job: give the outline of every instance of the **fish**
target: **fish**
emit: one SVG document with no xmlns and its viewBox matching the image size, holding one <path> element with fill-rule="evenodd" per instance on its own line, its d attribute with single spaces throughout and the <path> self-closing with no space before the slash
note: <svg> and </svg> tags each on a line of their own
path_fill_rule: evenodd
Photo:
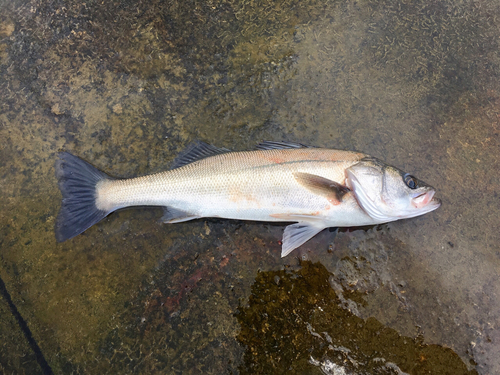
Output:
<svg viewBox="0 0 500 375">
<path fill-rule="evenodd" d="M 55 166 L 56 176 L 62 196 L 62 203 L 55 225 L 56 241 L 62 242 L 79 235 L 114 211 L 133 206 L 164 206 L 163 223 L 178 223 L 201 218 L 219 218 L 271 222 L 289 222 L 283 232 L 281 257 L 284 257 L 323 230 L 330 227 L 352 227 L 374 225 L 423 215 L 440 207 L 441 201 L 435 197 L 435 188 L 413 176 L 374 157 L 359 152 L 311 147 L 299 143 L 266 141 L 258 144 L 254 150 L 236 152 L 198 141 L 188 146 L 174 161 L 170 169 L 163 172 L 127 179 L 114 178 L 68 152 L 61 152 Z"/>
</svg>

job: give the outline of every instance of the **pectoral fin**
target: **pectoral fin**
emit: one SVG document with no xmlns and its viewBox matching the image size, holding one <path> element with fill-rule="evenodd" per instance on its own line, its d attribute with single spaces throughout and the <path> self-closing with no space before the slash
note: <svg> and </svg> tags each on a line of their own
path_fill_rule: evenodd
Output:
<svg viewBox="0 0 500 375">
<path fill-rule="evenodd" d="M 285 257 L 287 255 L 292 251 L 303 244 L 325 228 L 326 227 L 322 227 L 314 226 L 308 223 L 298 223 L 287 226 L 284 231 L 281 257 Z"/>
<path fill-rule="evenodd" d="M 194 215 L 188 212 L 187 212 L 177 209 L 170 207 L 164 207 L 164 214 L 161 219 L 164 223 L 178 223 L 195 219 L 199 218 L 199 216 Z"/>
<path fill-rule="evenodd" d="M 307 173 L 300 172 L 296 172 L 294 175 L 295 179 L 303 186 L 312 192 L 319 195 L 326 197 L 332 204 L 337 205 L 341 203 L 344 195 L 351 191 L 349 188 L 336 182 L 320 176 Z"/>
</svg>

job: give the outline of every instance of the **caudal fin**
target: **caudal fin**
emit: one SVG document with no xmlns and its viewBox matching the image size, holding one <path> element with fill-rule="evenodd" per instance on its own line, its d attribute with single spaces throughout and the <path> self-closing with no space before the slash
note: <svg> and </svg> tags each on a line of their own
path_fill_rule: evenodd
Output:
<svg viewBox="0 0 500 375">
<path fill-rule="evenodd" d="M 81 233 L 107 216 L 110 212 L 101 210 L 97 208 L 95 203 L 96 197 L 96 185 L 99 181 L 112 178 L 107 175 L 83 160 L 67 152 L 61 152 L 55 165 L 56 175 L 63 198 L 61 207 L 55 225 L 55 234 L 58 242 L 62 242 L 71 238 Z"/>
</svg>

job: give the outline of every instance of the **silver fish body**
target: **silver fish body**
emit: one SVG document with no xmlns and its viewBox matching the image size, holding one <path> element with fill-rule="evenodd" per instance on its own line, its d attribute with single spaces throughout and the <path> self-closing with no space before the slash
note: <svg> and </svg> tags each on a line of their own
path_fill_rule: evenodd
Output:
<svg viewBox="0 0 500 375">
<path fill-rule="evenodd" d="M 282 256 L 286 255 L 325 228 L 371 225 L 419 215 L 439 207 L 440 202 L 433 198 L 434 189 L 410 176 L 415 186 L 410 188 L 405 181 L 406 174 L 362 153 L 309 147 L 291 143 L 264 142 L 254 151 L 232 152 L 199 142 L 189 148 L 179 156 L 171 170 L 146 176 L 128 179 L 112 179 L 82 160 L 68 153 L 63 153 L 55 168 L 63 198 L 63 203 L 56 225 L 56 237 L 60 242 L 75 236 L 117 209 L 134 206 L 165 206 L 164 222 L 175 223 L 203 217 L 214 217 L 243 220 L 297 222 L 286 227 L 283 238 Z M 420 205 L 415 205 L 415 199 L 420 200 Z"/>
</svg>

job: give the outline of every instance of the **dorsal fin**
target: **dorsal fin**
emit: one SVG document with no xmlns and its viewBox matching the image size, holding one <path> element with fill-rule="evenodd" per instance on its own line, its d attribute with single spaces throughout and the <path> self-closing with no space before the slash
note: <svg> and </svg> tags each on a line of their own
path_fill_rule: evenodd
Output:
<svg viewBox="0 0 500 375">
<path fill-rule="evenodd" d="M 175 169 L 199 160 L 212 156 L 229 152 L 232 151 L 225 148 L 218 148 L 214 146 L 201 141 L 196 141 L 187 146 L 183 151 L 181 151 L 172 164 L 171 169 Z"/>
<path fill-rule="evenodd" d="M 310 146 L 307 146 L 300 143 L 288 142 L 287 142 L 262 141 L 264 142 L 258 144 L 256 147 L 257 150 L 261 150 L 282 149 L 289 149 L 306 148 L 310 148 Z"/>
</svg>

